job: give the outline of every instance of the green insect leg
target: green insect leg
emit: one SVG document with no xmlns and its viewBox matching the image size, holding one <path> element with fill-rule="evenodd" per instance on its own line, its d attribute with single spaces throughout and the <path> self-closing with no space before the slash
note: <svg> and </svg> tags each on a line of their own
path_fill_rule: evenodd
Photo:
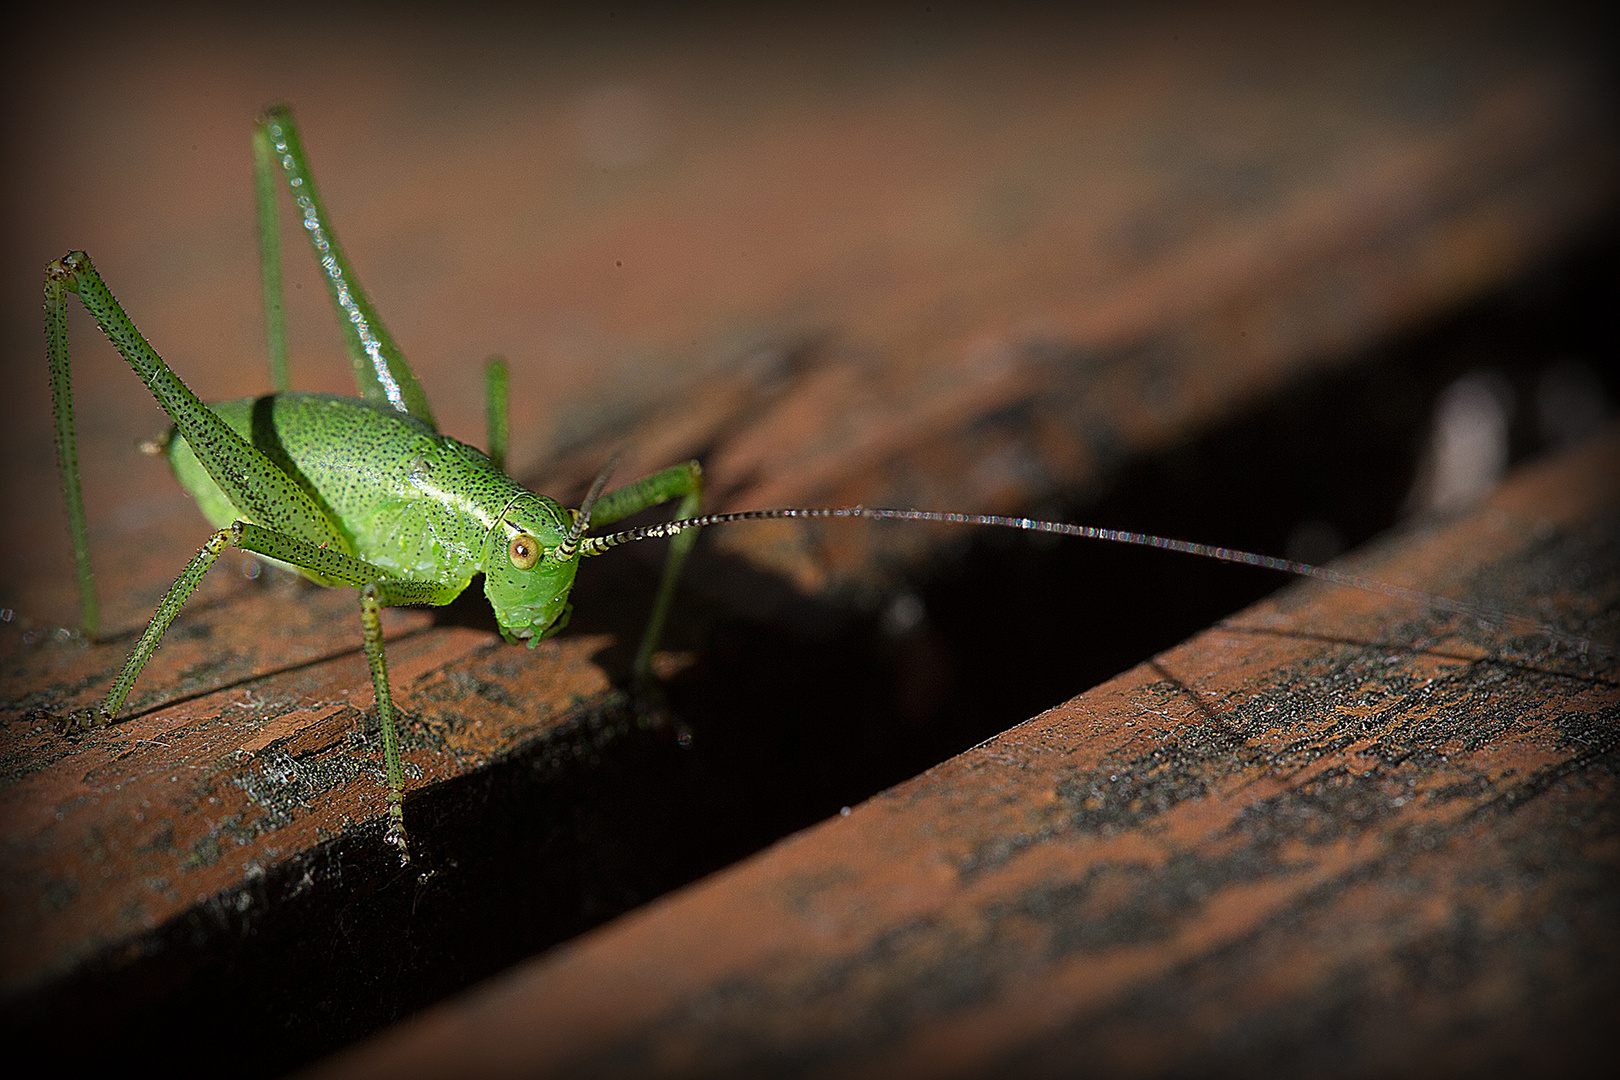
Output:
<svg viewBox="0 0 1620 1080">
<path fill-rule="evenodd" d="M 399 849 L 402 863 L 409 861 L 403 818 L 403 784 L 394 708 L 388 685 L 379 610 L 380 605 L 419 603 L 444 604 L 458 591 L 441 583 L 388 579 L 385 571 L 346 554 L 315 545 L 296 537 L 241 520 L 213 534 L 164 596 L 150 622 L 100 705 L 74 712 L 58 721 L 57 728 L 65 732 L 104 726 L 114 719 L 148 660 L 207 570 L 216 562 L 226 546 L 233 546 L 309 569 L 339 583 L 360 587 L 364 645 L 372 673 L 384 742 L 384 756 L 389 785 L 389 827 L 385 839 Z"/>
<path fill-rule="evenodd" d="M 701 466 L 695 460 L 670 468 L 602 496 L 592 511 L 592 524 L 607 525 L 647 508 L 679 498 L 676 518 L 694 517 L 700 512 L 703 489 Z M 673 600 L 679 576 L 699 532 L 690 528 L 679 533 L 672 539 L 650 617 L 635 658 L 632 672 L 635 687 L 642 688 L 651 682 L 652 664 Z"/>
<path fill-rule="evenodd" d="M 341 325 L 360 396 L 366 400 L 386 402 L 438 429 L 424 391 L 364 290 L 341 247 L 319 195 L 290 110 L 284 105 L 273 105 L 258 120 L 256 140 L 263 139 L 281 169 L 316 258 Z"/>
<path fill-rule="evenodd" d="M 186 601 L 190 598 L 206 571 L 216 562 L 226 546 L 233 546 L 316 570 L 344 584 L 358 585 L 384 578 L 385 571 L 347 555 L 317 547 L 299 539 L 240 520 L 212 535 L 162 598 L 146 628 L 102 702 L 91 708 L 74 712 L 57 724 L 61 731 L 78 731 L 107 725 L 117 715 L 139 675 Z M 392 582 L 394 594 L 404 598 L 395 602 L 434 602 L 444 587 L 407 582 Z"/>
<path fill-rule="evenodd" d="M 488 436 L 488 455 L 497 469 L 504 473 L 509 433 L 508 372 L 505 360 L 498 356 L 492 356 L 486 361 L 485 368 L 486 424 Z"/>
<path fill-rule="evenodd" d="M 222 492 L 240 512 L 279 531 L 319 544 L 347 551 L 350 543 L 337 522 L 298 482 L 228 426 L 179 379 L 136 328 L 83 252 L 72 252 L 46 267 L 47 349 L 54 383 L 66 386 L 68 361 L 64 291 L 74 292 L 115 347 L 156 398 Z M 72 515 L 77 466 L 63 475 Z"/>
<path fill-rule="evenodd" d="M 257 126 L 253 134 L 256 201 L 267 350 L 272 386 L 275 391 L 284 392 L 290 389 L 287 361 L 280 227 L 276 198 L 277 180 L 275 154 L 265 127 Z"/>
<path fill-rule="evenodd" d="M 72 401 L 67 319 L 67 285 L 61 277 L 47 273 L 44 284 L 47 354 L 50 371 L 57 457 L 63 486 L 74 554 L 81 605 L 81 632 L 93 639 L 99 630 L 99 608 L 91 564 L 79 471 L 75 424 Z"/>
<path fill-rule="evenodd" d="M 402 865 L 409 863 L 409 849 L 403 814 L 404 785 L 394 711 L 388 680 L 380 612 L 379 590 L 373 582 L 360 589 L 360 608 L 365 650 L 372 677 L 383 740 L 384 760 L 388 781 L 388 827 L 384 840 L 397 848 Z"/>
<path fill-rule="evenodd" d="M 203 575 L 217 560 L 226 545 L 231 542 L 234 530 L 227 528 L 215 533 L 204 545 L 164 596 L 149 623 L 103 701 L 89 709 L 75 711 L 57 723 L 59 731 L 79 731 L 109 724 L 121 708 L 137 678 L 181 608 L 195 590 Z"/>
<path fill-rule="evenodd" d="M 377 702 L 388 784 L 388 827 L 384 840 L 398 849 L 402 865 L 409 862 L 408 842 L 403 815 L 404 782 L 399 749 L 396 714 L 388 681 L 380 607 L 407 604 L 446 604 L 461 591 L 456 584 L 387 578 L 384 570 L 342 553 L 311 545 L 302 540 L 240 521 L 230 529 L 238 546 L 316 572 L 329 578 L 359 588 L 363 640 Z"/>
</svg>

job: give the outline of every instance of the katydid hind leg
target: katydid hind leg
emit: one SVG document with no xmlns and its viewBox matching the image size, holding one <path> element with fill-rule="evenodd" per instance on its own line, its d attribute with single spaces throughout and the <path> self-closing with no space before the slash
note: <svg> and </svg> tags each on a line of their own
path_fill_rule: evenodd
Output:
<svg viewBox="0 0 1620 1080">
<path fill-rule="evenodd" d="M 313 543 L 346 552 L 350 545 L 342 529 L 293 478 L 280 470 L 265 454 L 242 438 L 192 392 L 142 336 L 83 252 L 73 252 L 47 267 L 47 308 L 65 312 L 65 300 L 57 304 L 52 294 L 58 289 L 74 292 L 121 355 L 157 399 L 211 477 L 239 511 L 266 526 Z M 70 360 L 63 317 L 60 341 L 48 334 L 48 355 L 54 383 L 66 384 Z"/>
<path fill-rule="evenodd" d="M 282 104 L 267 108 L 258 123 L 258 137 L 265 141 L 283 173 L 339 319 L 360 396 L 366 400 L 387 403 L 438 429 L 425 392 L 367 295 L 339 243 L 319 195 L 290 109 Z"/>
<path fill-rule="evenodd" d="M 65 498 L 80 598 L 80 628 L 83 635 L 93 639 L 99 631 L 99 607 L 90 556 L 78 462 L 78 448 L 72 400 L 70 355 L 68 338 L 67 285 L 63 279 L 47 270 L 44 286 L 47 356 L 51 383 L 56 454 Z"/>
<path fill-rule="evenodd" d="M 492 356 L 486 362 L 484 370 L 486 408 L 487 454 L 498 471 L 505 472 L 509 432 L 509 410 L 508 369 L 505 359 L 499 356 Z"/>
<path fill-rule="evenodd" d="M 279 393 L 291 389 L 287 366 L 282 254 L 279 216 L 277 208 L 277 162 L 265 125 L 256 125 L 252 138 L 255 169 L 255 193 L 267 353 L 272 388 Z"/>
</svg>

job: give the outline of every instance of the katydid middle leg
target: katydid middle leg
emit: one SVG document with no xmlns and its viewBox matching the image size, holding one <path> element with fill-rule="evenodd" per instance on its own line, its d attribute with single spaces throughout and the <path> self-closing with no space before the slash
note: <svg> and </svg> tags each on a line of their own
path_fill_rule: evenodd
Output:
<svg viewBox="0 0 1620 1080">
<path fill-rule="evenodd" d="M 409 850 L 403 815 L 403 779 L 395 710 L 389 685 L 380 612 L 381 607 L 413 604 L 442 605 L 453 599 L 461 590 L 454 584 L 397 578 L 370 563 L 240 521 L 227 530 L 235 546 L 318 573 L 339 582 L 358 588 L 363 639 L 378 710 L 388 788 L 388 826 L 384 840 L 398 849 L 401 863 L 409 863 Z"/>
</svg>

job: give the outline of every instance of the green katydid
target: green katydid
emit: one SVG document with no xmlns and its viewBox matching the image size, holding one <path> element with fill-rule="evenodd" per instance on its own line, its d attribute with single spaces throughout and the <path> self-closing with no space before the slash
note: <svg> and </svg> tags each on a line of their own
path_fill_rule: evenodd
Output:
<svg viewBox="0 0 1620 1080">
<path fill-rule="evenodd" d="M 480 573 L 504 637 L 534 645 L 567 625 L 569 592 L 580 558 L 597 552 L 583 537 L 592 520 L 605 524 L 676 498 L 682 518 L 694 515 L 701 499 L 701 469 L 691 461 L 604 495 L 605 471 L 578 510 L 570 511 L 508 478 L 498 465 L 505 453 L 505 370 L 497 361 L 487 369 L 492 441 L 489 455 L 438 433 L 426 396 L 368 300 L 328 224 L 290 114 L 278 106 L 259 118 L 254 139 L 271 364 L 277 393 L 205 406 L 146 343 L 83 252 L 71 253 L 47 267 L 45 285 L 47 336 L 58 450 L 77 564 L 83 631 L 93 637 L 99 622 L 78 476 L 66 326 L 66 293 L 74 293 L 158 400 L 175 425 L 164 448 L 175 473 L 217 530 L 169 590 L 102 702 L 61 719 L 58 726 L 75 731 L 110 723 L 184 602 L 227 545 L 285 563 L 321 585 L 358 587 L 365 647 L 376 693 L 389 786 L 388 841 L 409 859 L 402 805 L 403 781 L 379 615 L 381 605 L 450 603 Z M 274 172 L 283 172 L 342 320 L 360 399 L 286 391 Z M 680 567 L 696 534 L 690 532 L 674 543 L 634 670 L 639 681 L 646 678 Z"/>
<path fill-rule="evenodd" d="M 74 292 L 167 412 L 175 427 L 163 447 L 178 478 L 217 530 L 168 591 L 102 702 L 59 719 L 59 728 L 77 731 L 110 723 L 183 604 L 228 545 L 278 561 L 322 585 L 358 588 L 364 644 L 376 696 L 388 782 L 388 841 L 408 861 L 400 758 L 379 615 L 381 605 L 450 603 L 480 574 L 503 637 L 532 646 L 567 625 L 570 592 L 580 560 L 626 542 L 661 536 L 674 537 L 632 671 L 637 683 L 646 682 L 682 564 L 701 526 L 767 518 L 858 517 L 1004 527 L 1144 545 L 1269 568 L 1387 594 L 1459 613 L 1522 624 L 1583 646 L 1589 643 L 1501 613 L 1305 563 L 1142 534 L 1018 518 L 871 508 L 788 508 L 699 516 L 703 482 L 697 461 L 676 466 L 608 493 L 604 469 L 576 511 L 528 490 L 502 472 L 506 447 L 506 371 L 498 361 L 485 369 L 490 443 L 488 454 L 439 434 L 426 397 L 363 290 L 330 228 L 289 111 L 275 106 L 259 118 L 253 138 L 269 352 L 274 393 L 205 406 L 142 337 L 83 253 L 74 252 L 47 267 L 45 284 L 47 347 L 56 417 L 56 441 L 77 565 L 83 631 L 94 637 L 99 621 L 80 489 L 69 374 L 66 294 Z M 360 395 L 357 399 L 287 390 L 276 197 L 278 170 L 292 192 L 341 323 Z M 602 536 L 586 536 L 586 530 L 674 500 L 677 520 Z"/>
</svg>

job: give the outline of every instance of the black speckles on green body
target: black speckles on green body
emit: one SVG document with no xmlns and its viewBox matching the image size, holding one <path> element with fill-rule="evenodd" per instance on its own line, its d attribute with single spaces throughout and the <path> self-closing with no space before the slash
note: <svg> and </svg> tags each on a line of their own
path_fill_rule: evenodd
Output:
<svg viewBox="0 0 1620 1080">
<path fill-rule="evenodd" d="M 387 405 L 330 395 L 287 393 L 213 404 L 213 412 L 271 461 L 336 523 L 353 555 L 403 578 L 452 585 L 458 593 L 478 571 L 490 528 L 514 500 L 537 502 L 554 531 L 566 530 L 566 513 L 553 501 L 536 496 L 499 472 L 481 451 L 437 433 L 418 420 Z M 256 515 L 227 496 L 202 467 L 191 447 L 178 434 L 169 446 L 169 459 L 179 479 L 214 526 L 223 528 L 239 517 L 256 520 Z"/>
<path fill-rule="evenodd" d="M 332 520 L 292 478 L 223 427 L 214 413 L 174 374 L 135 328 L 82 252 L 71 253 L 47 270 L 47 282 L 59 281 L 79 295 L 81 302 L 158 400 L 185 439 L 215 461 L 217 486 L 248 519 L 316 545 L 346 547 L 348 543 Z M 61 353 L 65 371 L 65 340 Z"/>
</svg>

